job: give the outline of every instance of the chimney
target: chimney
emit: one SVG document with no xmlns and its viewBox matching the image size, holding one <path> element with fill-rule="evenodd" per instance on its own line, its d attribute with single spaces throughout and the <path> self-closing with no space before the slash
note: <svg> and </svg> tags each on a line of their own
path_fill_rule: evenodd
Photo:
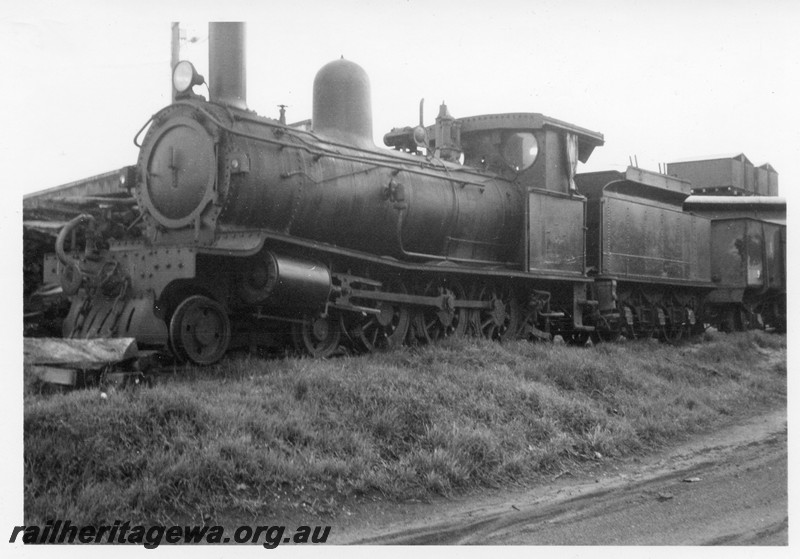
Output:
<svg viewBox="0 0 800 559">
<path fill-rule="evenodd" d="M 210 101 L 241 109 L 247 109 L 246 100 L 245 36 L 245 22 L 209 22 L 209 83 Z"/>
</svg>

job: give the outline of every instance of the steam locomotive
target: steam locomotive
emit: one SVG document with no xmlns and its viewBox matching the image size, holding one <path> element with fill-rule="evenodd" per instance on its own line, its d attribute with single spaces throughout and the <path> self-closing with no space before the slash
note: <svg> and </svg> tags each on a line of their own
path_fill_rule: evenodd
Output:
<svg viewBox="0 0 800 559">
<path fill-rule="evenodd" d="M 226 23 L 210 25 L 209 100 L 193 92 L 204 80 L 187 61 L 174 68 L 175 101 L 152 117 L 135 138 L 140 150 L 137 164 L 126 169 L 120 178 L 135 199 L 137 209 L 78 216 L 60 231 L 56 242 L 57 274 L 72 306 L 62 328 L 65 338 L 134 337 L 140 345 L 170 349 L 177 358 L 199 364 L 213 364 L 232 346 L 291 343 L 313 357 L 329 356 L 344 344 L 364 351 L 467 334 L 502 340 L 512 337 L 550 339 L 557 334 L 573 345 L 630 336 L 674 339 L 701 330 L 706 322 L 733 329 L 761 322 L 785 324 L 785 224 L 759 218 L 758 213 L 722 218 L 711 214 L 718 209 L 683 211 L 692 186 L 684 180 L 631 167 L 625 172 L 577 174 L 577 165 L 604 143 L 602 134 L 536 113 L 491 114 L 455 119 L 443 103 L 434 124 L 392 129 L 383 139 L 391 150 L 374 146 L 368 77 L 358 65 L 343 59 L 326 64 L 315 77 L 312 120 L 294 125 L 255 114 L 245 105 L 244 26 Z"/>
</svg>

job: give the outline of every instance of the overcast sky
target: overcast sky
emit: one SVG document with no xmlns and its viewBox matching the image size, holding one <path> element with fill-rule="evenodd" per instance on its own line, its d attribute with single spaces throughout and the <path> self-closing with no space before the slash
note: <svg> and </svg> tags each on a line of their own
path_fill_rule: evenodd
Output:
<svg viewBox="0 0 800 559">
<path fill-rule="evenodd" d="M 0 149 L 9 158 L 15 192 L 28 193 L 135 163 L 137 153 L 131 140 L 146 119 L 169 101 L 170 19 L 182 21 L 187 34 L 182 53 L 204 72 L 207 67 L 207 20 L 218 18 L 247 20 L 248 105 L 260 114 L 277 117 L 277 104 L 287 104 L 289 122 L 311 117 L 311 87 L 316 70 L 341 55 L 364 66 L 371 79 L 376 143 L 391 127 L 415 124 L 420 97 L 426 98 L 425 123 L 431 124 L 443 99 L 455 117 L 513 111 L 538 112 L 604 133 L 607 141 L 581 170 L 623 169 L 634 154 L 642 167 L 657 169 L 658 163 L 694 156 L 744 152 L 755 164 L 770 162 L 778 170 L 783 193 L 800 179 L 800 114 L 797 103 L 800 1 L 674 0 L 670 2 L 496 0 L 492 2 L 425 0 L 252 2 L 240 11 L 208 9 L 214 3 L 194 1 L 184 10 L 163 11 L 142 2 L 109 3 L 74 0 L 68 4 L 36 1 L 12 5 L 2 20 L 2 62 L 12 75 L 3 92 L 4 134 L 0 135 Z"/>
</svg>

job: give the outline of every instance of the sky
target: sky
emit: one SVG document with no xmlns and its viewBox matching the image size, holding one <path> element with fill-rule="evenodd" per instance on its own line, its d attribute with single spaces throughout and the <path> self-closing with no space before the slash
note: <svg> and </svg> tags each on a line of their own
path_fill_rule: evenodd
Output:
<svg viewBox="0 0 800 559">
<path fill-rule="evenodd" d="M 375 143 L 393 127 L 417 124 L 419 99 L 425 98 L 425 124 L 432 124 L 442 100 L 455 117 L 508 112 L 537 112 L 605 134 L 606 142 L 579 171 L 624 170 L 633 155 L 642 167 L 657 171 L 658 164 L 690 157 L 744 152 L 756 165 L 768 161 L 778 170 L 781 194 L 791 199 L 800 181 L 800 90 L 800 2 L 793 0 L 674 0 L 668 1 L 592 0 L 336 0 L 190 2 L 5 0 L 0 15 L 0 63 L 4 77 L 0 101 L 0 143 L 5 181 L 0 193 L 0 233 L 5 239 L 20 237 L 22 195 L 133 164 L 138 156 L 132 138 L 149 117 L 170 101 L 170 21 L 180 21 L 187 32 L 181 54 L 207 73 L 207 21 L 246 20 L 248 106 L 260 114 L 277 118 L 279 104 L 288 105 L 288 122 L 311 118 L 311 87 L 318 68 L 342 56 L 361 65 L 370 75 Z M 21 254 L 13 243 L 9 265 L 21 270 Z M 7 329 L 18 338 L 19 324 L 15 320 Z M 14 301 L 9 317 L 22 313 Z M 8 371 L 16 377 L 22 365 L 16 364 Z"/>
<path fill-rule="evenodd" d="M 605 134 L 606 142 L 581 170 L 625 169 L 633 155 L 642 167 L 656 170 L 659 163 L 691 157 L 744 152 L 756 165 L 768 161 L 778 170 L 783 193 L 800 179 L 800 112 L 796 107 L 800 41 L 793 33 L 800 23 L 800 2 L 788 0 L 744 1 L 675 0 L 671 2 L 510 0 L 484 1 L 357 0 L 242 3 L 226 2 L 236 9 L 216 10 L 211 2 L 194 1 L 188 9 L 165 10 L 147 2 L 104 3 L 79 0 L 68 5 L 36 0 L 13 7 L 1 18 L 2 63 L 12 77 L 2 95 L 3 129 L 0 151 L 10 158 L 14 192 L 22 195 L 135 163 L 138 154 L 131 139 L 150 116 L 170 101 L 170 20 L 181 21 L 186 34 L 181 53 L 204 73 L 207 68 L 207 21 L 214 18 L 247 20 L 248 107 L 263 115 L 277 117 L 277 104 L 287 104 L 289 122 L 311 117 L 311 86 L 317 69 L 341 55 L 364 66 L 371 80 L 375 140 L 381 146 L 383 134 L 393 127 L 417 124 L 419 99 L 425 97 L 425 123 L 431 125 L 443 100 L 455 117 L 504 112 L 539 112 Z"/>
</svg>

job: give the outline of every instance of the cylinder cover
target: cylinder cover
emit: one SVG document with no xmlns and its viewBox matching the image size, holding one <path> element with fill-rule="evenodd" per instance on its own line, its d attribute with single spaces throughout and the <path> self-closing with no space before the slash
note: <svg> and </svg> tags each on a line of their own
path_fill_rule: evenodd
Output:
<svg viewBox="0 0 800 559">
<path fill-rule="evenodd" d="M 331 286 L 331 272 L 322 264 L 279 255 L 270 252 L 266 252 L 244 260 L 239 290 L 239 294 L 243 301 L 248 304 L 267 303 L 273 308 L 284 309 L 313 309 L 323 306 L 327 301 Z"/>
</svg>

